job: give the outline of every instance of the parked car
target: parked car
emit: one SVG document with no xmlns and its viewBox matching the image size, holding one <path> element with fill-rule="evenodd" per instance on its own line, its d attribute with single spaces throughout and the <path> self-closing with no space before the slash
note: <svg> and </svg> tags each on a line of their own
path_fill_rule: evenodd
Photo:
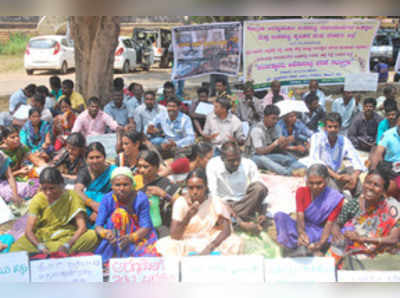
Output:
<svg viewBox="0 0 400 298">
<path fill-rule="evenodd" d="M 377 60 L 384 62 L 390 65 L 394 65 L 400 46 L 400 33 L 394 30 L 380 30 L 376 35 L 371 48 L 370 55 L 370 69 L 373 69 L 375 65 Z"/>
<path fill-rule="evenodd" d="M 115 52 L 114 66 L 114 70 L 117 70 L 123 73 L 128 73 L 134 70 L 137 66 L 137 56 L 135 46 L 132 40 L 128 37 L 119 37 L 119 42 Z"/>
<path fill-rule="evenodd" d="M 160 68 L 167 68 L 172 60 L 169 54 L 168 49 L 172 39 L 172 31 L 168 28 L 134 28 L 132 38 L 136 41 L 141 39 L 140 35 L 144 33 L 146 39 L 150 39 L 152 41 L 154 58 L 154 62 L 159 62 Z"/>
<path fill-rule="evenodd" d="M 27 45 L 24 57 L 24 66 L 27 74 L 32 75 L 35 70 L 54 70 L 58 71 L 62 74 L 66 74 L 70 68 L 75 68 L 74 50 L 73 41 L 66 38 L 66 36 L 60 35 L 49 35 L 45 36 L 40 36 L 31 38 Z"/>
</svg>

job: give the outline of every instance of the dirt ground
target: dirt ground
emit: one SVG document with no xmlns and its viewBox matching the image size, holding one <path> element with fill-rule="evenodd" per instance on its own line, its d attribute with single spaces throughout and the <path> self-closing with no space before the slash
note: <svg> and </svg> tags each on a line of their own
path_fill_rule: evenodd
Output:
<svg viewBox="0 0 400 298">
<path fill-rule="evenodd" d="M 0 72 L 0 111 L 4 111 L 8 109 L 8 100 L 10 95 L 17 90 L 31 83 L 38 85 L 49 85 L 49 77 L 57 73 L 46 71 L 35 71 L 34 75 L 29 76 L 25 73 L 24 69 L 19 67 L 17 70 L 10 69 L 6 72 Z M 126 85 L 128 85 L 133 82 L 137 82 L 143 85 L 145 89 L 156 89 L 162 86 L 164 82 L 170 80 L 171 74 L 171 69 L 161 69 L 157 67 L 153 67 L 150 71 L 144 71 L 140 69 L 132 73 L 126 74 L 121 74 L 115 73 L 113 77 L 123 77 Z M 193 99 L 190 97 L 196 96 L 195 91 L 201 84 L 204 81 L 209 81 L 209 75 L 197 78 L 193 78 L 185 81 L 185 93 L 189 99 Z M 333 98 L 340 96 L 340 86 L 323 86 L 321 89 L 328 95 L 333 95 Z M 367 92 L 361 93 L 362 98 L 365 98 L 369 96 L 376 97 L 382 95 L 382 90 L 386 84 L 380 84 L 379 87 L 378 92 Z M 70 79 L 75 80 L 75 73 L 72 71 L 65 75 L 59 75 L 61 79 Z M 296 98 L 301 98 L 301 94 L 308 89 L 302 87 L 300 88 L 294 88 Z M 238 82 L 236 78 L 230 78 L 231 85 Z M 400 85 L 396 84 L 399 93 L 400 91 Z M 393 75 L 392 71 L 389 80 L 390 82 Z"/>
</svg>

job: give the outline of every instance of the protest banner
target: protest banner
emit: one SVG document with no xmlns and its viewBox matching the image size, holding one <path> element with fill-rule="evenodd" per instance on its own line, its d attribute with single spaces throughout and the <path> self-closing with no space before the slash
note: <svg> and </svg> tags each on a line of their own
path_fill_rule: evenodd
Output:
<svg viewBox="0 0 400 298">
<path fill-rule="evenodd" d="M 379 26 L 379 21 L 374 19 L 301 19 L 295 20 L 249 21 L 244 23 L 244 47 L 243 51 L 244 59 L 243 69 L 245 80 L 253 80 L 256 89 L 260 90 L 268 88 L 273 80 L 279 80 L 282 86 L 306 85 L 312 79 L 318 80 L 322 84 L 336 84 L 343 83 L 345 75 L 349 73 L 362 73 L 369 72 L 369 54 L 374 37 Z"/>
<path fill-rule="evenodd" d="M 32 261 L 30 262 L 31 270 L 31 282 L 34 283 L 68 282 L 87 282 L 96 283 L 103 282 L 103 278 L 102 261 L 101 256 L 84 256 L 80 257 L 71 257 L 59 259 L 51 259 Z"/>
<path fill-rule="evenodd" d="M 376 92 L 378 88 L 378 73 L 352 73 L 350 74 L 346 74 L 345 79 L 344 90 L 347 91 L 369 91 Z"/>
<path fill-rule="evenodd" d="M 335 271 L 335 264 L 333 258 L 323 257 L 305 257 L 303 258 L 292 258 L 270 259 L 265 259 L 265 280 L 267 283 L 276 282 L 336 282 Z"/>
<path fill-rule="evenodd" d="M 0 283 L 6 282 L 13 283 L 11 282 L 25 283 L 29 283 L 30 279 L 29 268 L 29 260 L 27 252 L 17 252 L 13 253 L 0 254 Z"/>
<path fill-rule="evenodd" d="M 337 272 L 337 281 L 340 282 L 396 282 L 396 283 L 400 282 L 400 271 L 343 271 L 341 270 Z"/>
<path fill-rule="evenodd" d="M 178 80 L 201 76 L 209 74 L 221 74 L 233 76 L 237 75 L 239 71 L 242 45 L 241 44 L 241 25 L 238 21 L 228 23 L 218 23 L 184 26 L 173 28 L 172 36 L 173 42 L 174 64 L 172 74 L 172 80 Z"/>
<path fill-rule="evenodd" d="M 179 258 L 168 257 L 166 258 L 116 258 L 110 259 L 110 282 L 125 282 L 140 283 L 155 282 L 159 283 L 166 282 L 179 282 Z"/>
<path fill-rule="evenodd" d="M 263 283 L 264 281 L 263 256 L 193 256 L 191 257 L 184 257 L 181 261 L 181 278 L 182 282 L 199 282 L 203 283 L 212 282 L 234 282 L 257 283 Z"/>
</svg>

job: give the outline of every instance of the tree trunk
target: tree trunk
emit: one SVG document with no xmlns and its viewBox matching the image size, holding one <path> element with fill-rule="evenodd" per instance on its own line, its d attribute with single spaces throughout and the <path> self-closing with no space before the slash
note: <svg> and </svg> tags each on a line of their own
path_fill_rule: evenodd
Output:
<svg viewBox="0 0 400 298">
<path fill-rule="evenodd" d="M 114 53 L 118 43 L 118 38 L 120 31 L 120 21 L 119 17 L 105 16 L 69 16 L 71 36 L 74 41 L 76 69 L 75 71 L 76 85 L 75 89 L 83 95 L 86 100 L 93 96 L 98 97 L 103 105 L 109 101 L 112 85 L 113 75 Z"/>
</svg>

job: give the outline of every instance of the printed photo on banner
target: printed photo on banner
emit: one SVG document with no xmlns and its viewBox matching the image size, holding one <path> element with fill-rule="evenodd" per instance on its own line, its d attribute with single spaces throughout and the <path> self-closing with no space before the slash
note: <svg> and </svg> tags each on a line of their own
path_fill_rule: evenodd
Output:
<svg viewBox="0 0 400 298">
<path fill-rule="evenodd" d="M 301 19 L 297 20 L 251 21 L 244 23 L 244 69 L 245 81 L 253 80 L 256 89 L 260 90 L 269 88 L 272 81 L 276 80 L 280 81 L 282 86 L 296 86 L 307 85 L 310 80 L 318 80 L 320 84 L 336 84 L 343 83 L 345 75 L 353 73 L 365 73 L 369 71 L 369 54 L 371 45 L 379 25 L 379 21 L 374 19 L 333 19 L 329 20 L 313 19 Z"/>
<path fill-rule="evenodd" d="M 211 74 L 237 75 L 239 71 L 241 52 L 241 26 L 238 21 L 233 23 L 218 23 L 177 27 L 173 28 L 173 39 L 174 65 L 172 76 L 173 79 L 183 79 Z"/>
</svg>

